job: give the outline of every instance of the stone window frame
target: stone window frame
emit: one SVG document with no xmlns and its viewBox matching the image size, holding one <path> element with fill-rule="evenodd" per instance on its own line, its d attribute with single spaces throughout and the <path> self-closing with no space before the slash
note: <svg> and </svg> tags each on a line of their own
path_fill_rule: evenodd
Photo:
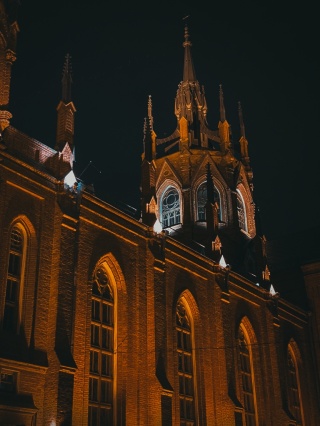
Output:
<svg viewBox="0 0 320 426">
<path fill-rule="evenodd" d="M 203 217 L 204 218 L 200 218 L 199 209 L 199 192 L 200 188 L 204 186 L 206 187 L 207 181 L 205 180 L 198 185 L 197 186 L 195 193 L 196 207 L 196 220 L 200 222 L 204 222 L 206 221 L 205 212 L 205 204 L 202 206 L 204 210 Z M 223 210 L 221 206 L 221 194 L 214 181 L 215 198 L 218 197 L 218 202 L 216 199 L 217 205 L 218 203 L 219 210 L 218 214 L 220 223 L 222 220 L 223 214 Z"/>
<path fill-rule="evenodd" d="M 195 356 L 195 340 L 194 319 L 189 304 L 187 300 L 188 296 L 188 292 L 185 292 L 186 294 L 179 297 L 175 306 L 175 336 L 176 346 L 178 382 L 178 389 L 180 424 L 183 425 L 192 426 L 198 424 L 198 411 L 197 402 L 198 398 L 197 383 L 196 361 Z M 187 409 L 187 407 L 192 409 L 192 418 L 181 417 L 181 408 Z M 192 391 L 192 396 L 181 392 L 183 386 L 184 391 L 186 387 Z M 187 324 L 182 324 L 183 320 L 187 321 Z M 179 346 L 179 340 L 183 344 Z M 184 359 L 189 360 L 185 364 Z M 189 388 L 191 384 L 192 389 Z"/>
<path fill-rule="evenodd" d="M 26 228 L 21 221 L 18 220 L 11 224 L 9 231 L 8 252 L 6 274 L 6 282 L 4 300 L 4 304 L 2 320 L 2 328 L 7 331 L 11 332 L 15 334 L 19 334 L 20 327 L 22 320 L 23 297 L 25 284 L 25 275 L 28 250 L 28 233 Z M 14 238 L 17 242 L 17 238 L 21 239 L 21 247 L 14 243 Z M 7 318 L 11 309 L 13 312 L 13 318 Z M 15 274 L 14 269 L 18 268 Z"/>
<path fill-rule="evenodd" d="M 287 398 L 289 411 L 296 421 L 297 426 L 304 425 L 303 406 L 302 400 L 301 385 L 300 377 L 301 371 L 301 359 L 300 352 L 296 343 L 292 338 L 287 347 L 286 359 L 287 371 Z"/>
<path fill-rule="evenodd" d="M 247 233 L 248 231 L 248 222 L 247 218 L 246 205 L 241 191 L 237 188 L 236 192 L 237 194 L 237 209 L 238 217 L 237 217 L 240 229 Z"/>
<path fill-rule="evenodd" d="M 113 424 L 115 416 L 115 409 L 116 391 L 115 387 L 116 369 L 116 355 L 115 351 L 116 339 L 116 310 L 117 302 L 116 289 L 110 269 L 105 261 L 97 265 L 93 275 L 91 302 L 91 324 L 89 376 L 88 424 L 93 426 L 102 422 Z M 112 315 L 109 314 L 112 309 Z"/>
<path fill-rule="evenodd" d="M 163 229 L 174 227 L 181 225 L 183 221 L 183 211 L 182 196 L 180 188 L 173 182 L 169 181 L 171 182 L 166 182 L 162 185 L 160 190 L 159 191 L 160 196 L 156 196 L 160 200 L 159 205 L 159 220 Z M 179 208 L 179 221 L 174 221 L 176 222 L 170 225 L 169 223 L 166 227 L 164 224 L 163 215 L 163 199 L 166 195 L 166 193 L 171 190 L 175 190 L 178 196 L 178 207 L 173 210 L 178 210 Z"/>
<path fill-rule="evenodd" d="M 240 400 L 242 401 L 243 409 L 244 423 L 248 426 L 254 426 L 258 425 L 258 413 L 257 394 L 253 352 L 252 347 L 253 345 L 257 344 L 256 338 L 250 322 L 248 318 L 244 317 L 239 325 L 237 333 L 237 347 L 236 345 L 238 360 L 238 379 L 240 394 Z M 245 343 L 246 347 L 241 349 L 241 344 Z M 250 387 L 244 390 L 244 384 L 248 385 Z M 249 366 L 249 371 L 245 371 L 244 368 Z M 252 407 L 248 407 L 250 403 Z"/>
</svg>

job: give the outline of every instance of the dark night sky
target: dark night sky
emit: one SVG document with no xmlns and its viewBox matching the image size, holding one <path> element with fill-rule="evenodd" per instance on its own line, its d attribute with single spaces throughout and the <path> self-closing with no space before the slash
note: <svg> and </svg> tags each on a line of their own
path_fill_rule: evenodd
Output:
<svg viewBox="0 0 320 426">
<path fill-rule="evenodd" d="M 152 96 L 155 133 L 160 137 L 171 134 L 177 124 L 174 114 L 174 99 L 178 85 L 182 78 L 184 16 L 189 15 L 188 23 L 192 44 L 192 52 L 197 78 L 205 88 L 208 107 L 208 121 L 211 128 L 216 130 L 219 119 L 219 83 L 223 86 L 227 120 L 232 127 L 234 142 L 239 138 L 237 102 L 241 101 L 254 179 L 254 195 L 260 207 L 263 228 L 268 239 L 297 230 L 308 229 L 320 224 L 317 208 L 319 193 L 319 117 L 319 26 L 316 22 L 316 11 L 306 4 L 287 7 L 270 3 L 212 2 L 150 2 L 146 3 L 126 2 L 59 0 L 52 2 L 21 0 L 18 22 L 20 30 L 17 48 L 17 60 L 13 68 L 11 86 L 11 124 L 28 135 L 54 148 L 56 129 L 56 109 L 61 97 L 61 77 L 65 54 L 71 54 L 73 73 L 73 100 L 77 110 L 75 122 L 76 168 L 80 173 L 91 162 L 87 175 L 94 183 L 98 195 L 107 200 L 124 202 L 139 208 L 140 155 L 142 151 L 143 121 L 146 115 L 148 95 Z"/>
</svg>

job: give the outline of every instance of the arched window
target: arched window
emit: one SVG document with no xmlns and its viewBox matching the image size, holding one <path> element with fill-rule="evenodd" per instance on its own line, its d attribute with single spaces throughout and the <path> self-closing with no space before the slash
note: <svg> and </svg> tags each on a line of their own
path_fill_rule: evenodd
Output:
<svg viewBox="0 0 320 426">
<path fill-rule="evenodd" d="M 92 288 L 91 332 L 90 364 L 89 385 L 89 412 L 88 425 L 91 426 L 113 424 L 113 388 L 114 366 L 114 298 L 113 293 L 106 270 L 102 266 L 96 270 L 95 279 Z"/>
<path fill-rule="evenodd" d="M 164 193 L 161 199 L 161 211 L 162 227 L 165 228 L 181 223 L 180 214 L 180 203 L 179 194 L 177 190 L 173 187 L 169 187 Z"/>
<path fill-rule="evenodd" d="M 180 426 L 191 426 L 195 425 L 195 411 L 194 388 L 193 359 L 192 350 L 192 331 L 189 317 L 185 307 L 181 300 L 177 303 L 176 310 L 176 322 L 177 344 L 178 369 L 179 383 L 180 418 Z"/>
<path fill-rule="evenodd" d="M 243 230 L 247 232 L 248 228 L 247 227 L 247 222 L 245 204 L 242 195 L 238 189 L 237 191 L 237 205 L 238 219 L 239 227 Z"/>
<path fill-rule="evenodd" d="M 197 194 L 197 220 L 200 221 L 205 221 L 206 219 L 206 215 L 205 206 L 207 202 L 207 184 L 208 183 L 204 182 L 198 187 Z M 220 221 L 221 219 L 221 209 L 220 196 L 218 191 L 215 186 L 214 189 L 214 196 L 219 208 L 219 212 L 218 213 Z"/>
<path fill-rule="evenodd" d="M 290 347 L 288 347 L 287 356 L 288 381 L 288 403 L 289 409 L 291 413 L 295 419 L 297 425 L 302 425 L 301 402 L 300 393 L 298 372 L 296 360 L 292 351 Z"/>
<path fill-rule="evenodd" d="M 243 401 L 245 417 L 245 422 L 246 426 L 256 426 L 255 400 L 254 383 L 253 377 L 252 358 L 251 349 L 248 338 L 245 334 L 244 330 L 241 325 L 238 332 L 239 342 L 239 346 L 238 344 L 239 352 L 240 363 L 241 383 L 241 389 Z"/>
<path fill-rule="evenodd" d="M 24 267 L 26 255 L 26 234 L 23 228 L 19 225 L 15 225 L 11 230 L 9 252 L 8 266 L 6 284 L 6 291 L 4 312 L 3 319 L 3 329 L 17 334 L 21 318 L 22 293 L 23 289 L 23 283 Z"/>
</svg>

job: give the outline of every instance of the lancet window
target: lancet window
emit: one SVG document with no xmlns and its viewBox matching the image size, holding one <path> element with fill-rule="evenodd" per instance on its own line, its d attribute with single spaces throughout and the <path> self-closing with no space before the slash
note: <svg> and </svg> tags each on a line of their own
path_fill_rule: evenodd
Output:
<svg viewBox="0 0 320 426">
<path fill-rule="evenodd" d="M 207 183 L 203 182 L 199 187 L 197 191 L 197 217 L 198 221 L 205 221 L 206 219 L 206 215 L 205 206 L 207 202 Z M 220 195 L 215 186 L 214 189 L 214 198 L 218 205 L 218 212 L 219 218 L 221 221 L 221 210 Z"/>
<path fill-rule="evenodd" d="M 244 409 L 245 421 L 246 426 L 255 426 L 256 424 L 255 396 L 254 387 L 253 373 L 252 362 L 252 356 L 251 352 L 250 343 L 241 326 L 239 329 L 239 352 L 240 362 L 241 384 L 241 388 L 243 400 Z"/>
<path fill-rule="evenodd" d="M 161 199 L 161 211 L 162 227 L 165 228 L 173 226 L 180 223 L 181 221 L 180 198 L 177 189 L 173 187 L 169 187 L 164 193 Z"/>
<path fill-rule="evenodd" d="M 91 330 L 90 366 L 89 381 L 89 414 L 88 425 L 91 426 L 113 424 L 113 394 L 114 362 L 114 298 L 112 288 L 107 273 L 103 267 L 99 267 L 96 272 L 92 288 Z"/>
<path fill-rule="evenodd" d="M 240 191 L 237 190 L 237 205 L 238 221 L 240 229 L 241 229 L 247 232 L 248 229 L 247 225 L 247 221 L 245 205 L 243 198 L 240 192 Z"/>
<path fill-rule="evenodd" d="M 176 325 L 177 347 L 178 366 L 179 386 L 180 418 L 180 426 L 191 426 L 195 425 L 195 411 L 194 388 L 193 358 L 192 345 L 192 337 L 191 320 L 182 301 L 179 301 L 176 308 Z"/>
<path fill-rule="evenodd" d="M 287 358 L 288 378 L 288 401 L 289 409 L 291 413 L 295 419 L 297 425 L 303 425 L 302 419 L 301 408 L 300 393 L 298 372 L 297 365 L 295 358 L 290 348 L 288 348 Z"/>
<path fill-rule="evenodd" d="M 17 333 L 18 331 L 20 321 L 22 300 L 23 282 L 24 265 L 26 254 L 26 234 L 21 226 L 16 225 L 12 228 L 10 236 L 9 253 L 7 274 L 6 283 L 6 291 L 4 312 L 3 319 L 3 329 L 12 332 Z"/>
</svg>

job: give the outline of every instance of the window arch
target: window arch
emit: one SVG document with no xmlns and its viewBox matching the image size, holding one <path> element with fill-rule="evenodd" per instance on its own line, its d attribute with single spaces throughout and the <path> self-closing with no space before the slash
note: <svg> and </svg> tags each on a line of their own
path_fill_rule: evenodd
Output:
<svg viewBox="0 0 320 426">
<path fill-rule="evenodd" d="M 18 333 L 21 320 L 22 300 L 23 294 L 24 274 L 26 258 L 27 236 L 26 230 L 24 228 L 20 223 L 16 223 L 11 229 L 9 247 L 8 266 L 6 280 L 6 290 L 2 329 L 15 333 Z"/>
<path fill-rule="evenodd" d="M 289 344 L 287 351 L 287 362 L 288 384 L 288 403 L 289 409 L 291 413 L 295 419 L 297 425 L 303 425 L 302 416 L 302 410 L 301 397 L 299 376 L 298 371 L 298 367 L 296 357 L 293 350 Z"/>
<path fill-rule="evenodd" d="M 239 359 L 241 382 L 240 386 L 241 388 L 242 397 L 244 409 L 245 421 L 246 426 L 254 426 L 257 424 L 256 419 L 256 415 L 255 402 L 256 398 L 255 394 L 254 383 L 253 369 L 252 362 L 252 355 L 250 341 L 247 333 L 245 327 L 241 324 L 238 331 L 238 345 Z"/>
<path fill-rule="evenodd" d="M 114 412 L 114 395 L 113 397 L 114 379 L 114 317 L 115 301 L 113 289 L 106 268 L 101 264 L 96 270 L 92 287 L 91 331 L 90 363 L 89 382 L 89 402 L 88 425 L 93 426 L 105 424 L 113 424 Z"/>
<path fill-rule="evenodd" d="M 206 215 L 205 206 L 207 202 L 207 183 L 206 181 L 199 185 L 199 186 L 197 190 L 196 201 L 197 199 L 197 220 L 200 221 L 205 221 L 206 219 Z M 221 203 L 220 195 L 219 192 L 215 186 L 214 187 L 214 191 L 215 201 L 217 202 L 219 210 L 218 213 L 220 222 L 222 220 Z"/>
<path fill-rule="evenodd" d="M 173 226 L 181 223 L 180 197 L 178 191 L 175 187 L 171 186 L 166 189 L 161 198 L 161 219 L 162 227 L 165 228 Z"/>
<path fill-rule="evenodd" d="M 244 200 L 240 191 L 237 188 L 237 205 L 238 221 L 240 229 L 241 229 L 247 232 L 248 231 L 247 222 L 247 218 L 245 205 Z"/>
<path fill-rule="evenodd" d="M 181 298 L 176 305 L 176 323 L 177 351 L 178 365 L 179 387 L 180 422 L 180 426 L 192 426 L 196 424 L 195 419 L 195 388 L 193 367 L 194 359 L 193 361 L 192 334 L 191 318 Z"/>
</svg>

